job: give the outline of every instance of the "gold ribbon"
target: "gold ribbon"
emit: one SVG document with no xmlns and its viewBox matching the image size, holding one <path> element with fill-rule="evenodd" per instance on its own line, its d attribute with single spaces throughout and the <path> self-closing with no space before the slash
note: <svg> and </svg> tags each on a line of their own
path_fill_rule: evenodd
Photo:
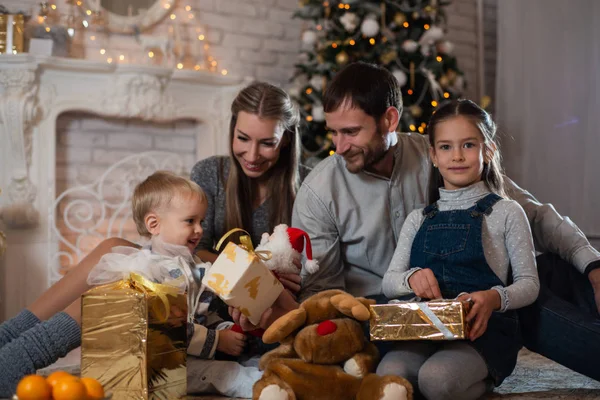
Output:
<svg viewBox="0 0 600 400">
<path fill-rule="evenodd" d="M 272 253 L 267 250 L 263 250 L 255 251 L 254 247 L 251 240 L 250 235 L 248 232 L 240 228 L 234 228 L 229 231 L 223 235 L 215 247 L 215 251 L 219 251 L 221 246 L 228 237 L 232 234 L 238 232 L 243 232 L 247 234 L 240 236 L 240 246 L 249 253 L 256 256 L 263 261 L 269 261 L 272 257 Z"/>
<path fill-rule="evenodd" d="M 156 309 L 159 318 L 159 322 L 163 323 L 168 319 L 170 312 L 170 304 L 167 295 L 177 296 L 180 290 L 176 287 L 171 285 L 155 283 L 151 281 L 139 274 L 132 272 L 129 278 L 133 285 L 139 288 L 146 293 L 152 293 L 158 296 L 165 308 L 165 313 L 162 317 Z"/>
</svg>

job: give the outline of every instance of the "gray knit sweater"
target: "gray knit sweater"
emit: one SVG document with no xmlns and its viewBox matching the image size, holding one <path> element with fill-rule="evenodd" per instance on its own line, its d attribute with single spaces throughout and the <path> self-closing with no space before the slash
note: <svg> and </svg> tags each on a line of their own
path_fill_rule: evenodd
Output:
<svg viewBox="0 0 600 400">
<path fill-rule="evenodd" d="M 208 209 L 202 226 L 203 230 L 203 236 L 198 246 L 198 249 L 207 250 L 212 250 L 215 244 L 225 232 L 225 186 L 229 172 L 230 164 L 228 156 L 213 156 L 196 163 L 191 172 L 191 179 L 199 185 L 205 192 L 208 198 Z M 251 232 L 254 245 L 259 245 L 262 233 L 269 232 L 269 222 L 271 201 L 268 199 L 253 211 Z M 300 166 L 300 180 L 302 181 L 310 171 L 307 167 Z M 247 230 L 249 227 L 239 227 Z"/>
<path fill-rule="evenodd" d="M 531 304 L 537 297 L 539 290 L 539 281 L 536 267 L 534 247 L 529 224 L 523 209 L 516 201 L 503 199 L 496 203 L 491 214 L 485 217 L 482 227 L 482 240 L 484 252 L 487 263 L 504 284 L 507 285 L 511 272 L 513 283 L 505 287 L 494 287 L 500 294 L 502 303 L 500 311 L 519 308 Z M 410 254 L 414 238 L 424 220 L 423 209 L 418 209 L 411 212 L 403 225 L 395 252 L 388 270 L 384 276 L 382 287 L 386 297 L 393 298 L 413 292 L 408 283 L 410 276 L 421 268 L 410 268 Z M 468 187 L 455 190 L 440 189 L 440 199 L 437 203 L 440 211 L 468 209 L 490 192 L 484 182 L 479 182 Z"/>
</svg>

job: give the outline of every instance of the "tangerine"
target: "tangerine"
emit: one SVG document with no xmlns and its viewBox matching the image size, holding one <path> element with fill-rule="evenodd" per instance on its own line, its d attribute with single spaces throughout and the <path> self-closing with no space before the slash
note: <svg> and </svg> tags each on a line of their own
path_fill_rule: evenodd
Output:
<svg viewBox="0 0 600 400">
<path fill-rule="evenodd" d="M 82 377 L 81 381 L 86 388 L 88 400 L 100 400 L 105 397 L 105 393 L 103 387 L 96 379 L 87 377 Z"/>
<path fill-rule="evenodd" d="M 21 379 L 17 387 L 16 393 L 19 400 L 47 400 L 51 399 L 51 388 L 44 377 L 37 375 L 28 375 Z"/>
<path fill-rule="evenodd" d="M 76 378 L 72 375 L 64 371 L 59 371 L 52 372 L 46 379 L 47 383 L 53 388 L 60 380 L 67 378 L 71 378 L 75 379 Z"/>
<path fill-rule="evenodd" d="M 63 379 L 58 381 L 54 387 L 52 391 L 52 395 L 54 400 L 86 400 L 87 396 L 86 386 L 83 384 L 79 378 L 73 377 L 73 379 Z"/>
</svg>

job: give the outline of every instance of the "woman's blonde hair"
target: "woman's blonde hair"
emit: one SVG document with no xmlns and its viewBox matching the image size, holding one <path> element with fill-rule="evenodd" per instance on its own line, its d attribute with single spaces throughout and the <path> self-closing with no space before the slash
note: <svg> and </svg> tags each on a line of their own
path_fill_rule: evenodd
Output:
<svg viewBox="0 0 600 400">
<path fill-rule="evenodd" d="M 233 143 L 238 115 L 241 111 L 255 115 L 262 119 L 273 119 L 279 121 L 279 126 L 284 130 L 279 157 L 275 165 L 265 173 L 267 180 L 267 195 L 271 200 L 269 227 L 271 231 L 278 224 L 283 223 L 290 224 L 293 204 L 300 181 L 298 170 L 301 149 L 298 128 L 300 117 L 298 109 L 289 96 L 284 90 L 265 82 L 255 82 L 243 89 L 237 96 L 233 102 L 231 108 L 232 115 L 230 123 L 230 169 L 226 183 L 225 230 L 242 227 L 251 232 L 252 226 L 253 201 L 259 192 L 255 182 L 247 177 L 233 153 Z"/>
<path fill-rule="evenodd" d="M 158 171 L 149 176 L 135 187 L 132 198 L 132 212 L 137 231 L 141 236 L 150 237 L 151 235 L 147 229 L 144 219 L 148 213 L 157 211 L 169 205 L 172 198 L 179 194 L 195 194 L 199 196 L 201 203 L 208 204 L 206 195 L 202 189 L 195 182 L 168 171 Z"/>
</svg>

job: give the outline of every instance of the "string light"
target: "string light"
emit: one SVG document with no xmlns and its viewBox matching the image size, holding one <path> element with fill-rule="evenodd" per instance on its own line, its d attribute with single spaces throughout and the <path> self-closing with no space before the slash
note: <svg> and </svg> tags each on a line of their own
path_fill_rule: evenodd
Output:
<svg viewBox="0 0 600 400">
<path fill-rule="evenodd" d="M 168 10 L 170 8 L 170 4 L 166 3 L 168 4 L 164 4 L 164 8 Z"/>
<path fill-rule="evenodd" d="M 350 40 L 349 43 L 351 46 L 354 46 L 356 42 L 354 40 Z"/>
<path fill-rule="evenodd" d="M 57 8 L 58 7 L 54 4 L 51 5 L 52 10 L 56 10 Z"/>
<path fill-rule="evenodd" d="M 420 126 L 419 128 L 418 126 L 418 132 L 420 133 L 424 133 L 424 128 Z"/>
<path fill-rule="evenodd" d="M 51 28 L 50 27 L 46 27 L 45 30 L 46 32 L 50 32 L 51 30 Z"/>
<path fill-rule="evenodd" d="M 430 25 L 429 24 L 425 24 L 424 27 L 425 30 L 429 30 L 430 29 Z"/>
<path fill-rule="evenodd" d="M 350 5 L 349 4 L 345 4 L 344 8 L 347 10 L 350 9 Z"/>
<path fill-rule="evenodd" d="M 109 57 L 108 59 L 107 57 L 107 63 L 110 63 L 108 64 L 112 63 L 113 59 Z"/>
<path fill-rule="evenodd" d="M 100 54 L 103 55 L 107 52 L 106 51 L 105 49 L 100 49 Z"/>
<path fill-rule="evenodd" d="M 409 127 L 409 128 L 411 131 L 415 131 L 416 129 L 416 128 L 414 124 L 410 124 Z"/>
<path fill-rule="evenodd" d="M 211 63 L 211 65 L 212 67 L 216 67 L 217 65 L 217 61 L 213 60 Z"/>
<path fill-rule="evenodd" d="M 340 3 L 338 6 L 338 8 L 343 9 L 345 8 L 343 3 Z"/>
<path fill-rule="evenodd" d="M 410 25 L 406 20 L 403 24 L 404 29 L 405 28 L 408 28 Z"/>
<path fill-rule="evenodd" d="M 413 93 L 413 90 L 411 89 L 410 89 L 406 92 L 410 95 L 414 94 Z"/>
<path fill-rule="evenodd" d="M 93 34 L 90 38 L 91 41 L 95 41 L 96 39 L 96 38 Z"/>
<path fill-rule="evenodd" d="M 444 92 L 443 96 L 445 97 L 443 98 L 449 98 L 450 96 L 451 95 L 447 92 Z"/>
<path fill-rule="evenodd" d="M 370 38 L 372 39 L 369 39 L 369 42 L 371 45 L 375 45 L 375 41 L 376 42 L 374 38 Z"/>
<path fill-rule="evenodd" d="M 202 34 L 198 36 L 198 40 L 203 41 L 205 39 L 205 35 Z"/>
<path fill-rule="evenodd" d="M 334 48 L 334 49 L 338 47 L 337 43 L 332 43 L 332 48 Z"/>
<path fill-rule="evenodd" d="M 437 56 L 436 59 L 438 62 L 442 62 L 442 57 L 441 56 Z"/>
<path fill-rule="evenodd" d="M 154 52 L 150 51 L 148 53 L 148 57 L 151 58 L 155 57 L 154 56 Z"/>
<path fill-rule="evenodd" d="M 334 150 L 330 150 L 329 155 L 331 156 L 335 154 L 335 151 Z"/>
<path fill-rule="evenodd" d="M 191 12 L 191 6 L 187 5 L 186 7 L 185 5 L 185 10 L 189 12 L 190 10 Z"/>
<path fill-rule="evenodd" d="M 433 100 L 431 103 L 431 104 L 433 107 L 437 107 L 438 104 L 437 101 Z"/>
<path fill-rule="evenodd" d="M 321 26 L 320 24 L 316 26 L 316 28 L 319 32 L 320 31 L 323 29 L 322 24 Z"/>
<path fill-rule="evenodd" d="M 199 71 L 201 69 L 200 65 L 197 64 L 194 66 L 194 70 Z"/>
<path fill-rule="evenodd" d="M 178 63 L 177 65 L 177 69 L 181 69 L 180 70 L 183 68 L 183 64 L 182 63 Z"/>
<path fill-rule="evenodd" d="M 175 14 L 171 14 L 170 17 L 171 20 L 175 20 L 176 19 L 176 15 Z"/>
<path fill-rule="evenodd" d="M 313 117 L 309 115 L 309 116 L 306 117 L 306 120 L 309 122 L 313 121 Z"/>
<path fill-rule="evenodd" d="M 222 75 L 224 76 L 228 74 L 228 73 L 227 69 L 223 69 L 221 72 Z"/>
<path fill-rule="evenodd" d="M 308 96 L 309 95 L 313 92 L 313 89 L 309 87 L 309 89 L 308 87 L 305 92 Z"/>
<path fill-rule="evenodd" d="M 89 16 L 92 14 L 92 11 L 88 9 L 85 13 Z"/>
<path fill-rule="evenodd" d="M 119 58 L 120 61 L 122 61 L 126 58 L 125 57 L 124 55 L 120 55 Z"/>
</svg>

